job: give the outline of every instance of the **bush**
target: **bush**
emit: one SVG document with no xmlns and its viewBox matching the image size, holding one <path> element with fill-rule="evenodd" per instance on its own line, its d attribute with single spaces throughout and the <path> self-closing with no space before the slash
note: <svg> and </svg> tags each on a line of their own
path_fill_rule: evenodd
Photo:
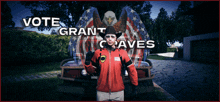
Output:
<svg viewBox="0 0 220 102">
<path fill-rule="evenodd" d="M 183 48 L 178 48 L 178 58 L 183 58 Z"/>
<path fill-rule="evenodd" d="M 177 52 L 177 49 L 175 48 L 167 48 L 167 52 Z"/>
<path fill-rule="evenodd" d="M 162 44 L 157 44 L 159 43 L 155 41 L 154 45 L 155 43 L 155 47 L 151 49 L 151 53 L 165 53 L 167 50 L 167 46 L 165 42 L 159 42 Z"/>
<path fill-rule="evenodd" d="M 68 54 L 68 44 L 70 37 L 65 36 L 49 35 L 39 34 L 35 32 L 31 32 L 23 31 L 8 29 L 2 29 L 1 34 L 1 51 L 2 65 L 6 66 L 11 65 L 21 65 L 26 64 L 51 62 L 60 61 L 64 59 L 69 57 Z"/>
</svg>

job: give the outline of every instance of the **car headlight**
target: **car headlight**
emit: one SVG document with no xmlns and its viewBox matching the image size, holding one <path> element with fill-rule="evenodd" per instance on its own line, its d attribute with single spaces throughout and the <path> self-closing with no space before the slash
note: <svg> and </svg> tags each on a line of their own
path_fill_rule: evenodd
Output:
<svg viewBox="0 0 220 102">
<path fill-rule="evenodd" d="M 82 75 L 85 76 L 87 75 L 87 73 L 85 69 L 84 68 L 81 72 Z"/>
</svg>

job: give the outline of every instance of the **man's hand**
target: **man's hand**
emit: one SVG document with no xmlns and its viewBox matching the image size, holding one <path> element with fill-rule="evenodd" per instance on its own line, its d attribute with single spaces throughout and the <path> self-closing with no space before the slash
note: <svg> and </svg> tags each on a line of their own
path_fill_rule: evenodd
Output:
<svg viewBox="0 0 220 102">
<path fill-rule="evenodd" d="M 88 51 L 86 55 L 85 65 L 86 64 L 87 65 L 89 65 L 92 58 L 94 54 L 94 52 Z"/>
</svg>

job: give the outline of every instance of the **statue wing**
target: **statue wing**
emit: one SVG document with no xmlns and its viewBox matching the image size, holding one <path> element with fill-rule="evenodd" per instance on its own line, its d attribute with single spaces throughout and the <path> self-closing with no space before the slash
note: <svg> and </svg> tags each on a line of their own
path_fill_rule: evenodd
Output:
<svg viewBox="0 0 220 102">
<path fill-rule="evenodd" d="M 122 36 L 118 39 L 129 41 L 140 40 L 145 40 L 145 41 L 149 40 L 149 36 L 146 29 L 138 14 L 133 9 L 128 6 L 127 6 L 122 9 L 122 13 L 121 13 L 119 21 L 113 26 L 116 30 L 117 32 L 121 31 L 122 32 Z M 133 62 L 136 61 L 138 60 L 136 59 L 142 60 L 143 56 L 144 53 L 145 55 L 148 50 L 146 49 L 137 49 L 137 46 L 136 46 L 132 49 L 127 48 L 126 50 L 128 53 Z"/>
<path fill-rule="evenodd" d="M 70 55 L 74 57 L 74 58 L 79 57 L 80 57 L 82 64 L 84 64 L 84 60 L 86 56 L 86 54 L 90 49 L 93 53 L 99 47 L 98 44 L 99 41 L 103 39 L 97 34 L 96 35 L 96 36 L 89 35 L 72 36 L 70 40 L 68 50 L 70 51 Z M 90 7 L 89 9 L 85 10 L 81 17 L 80 18 L 77 24 L 76 23 L 76 27 L 79 31 L 80 28 L 86 28 L 84 29 L 90 28 L 97 28 L 104 27 L 106 28 L 106 26 L 103 22 L 102 24 L 98 11 L 95 7 Z M 98 30 L 96 29 L 96 33 L 98 33 Z M 95 30 L 93 29 L 93 33 Z"/>
</svg>

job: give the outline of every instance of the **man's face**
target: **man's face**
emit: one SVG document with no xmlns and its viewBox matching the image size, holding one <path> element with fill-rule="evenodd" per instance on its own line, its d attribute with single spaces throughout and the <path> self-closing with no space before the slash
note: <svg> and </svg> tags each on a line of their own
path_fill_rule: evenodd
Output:
<svg viewBox="0 0 220 102">
<path fill-rule="evenodd" d="M 114 34 L 106 34 L 105 38 L 108 45 L 113 46 L 115 45 L 116 37 L 116 35 Z"/>
</svg>

